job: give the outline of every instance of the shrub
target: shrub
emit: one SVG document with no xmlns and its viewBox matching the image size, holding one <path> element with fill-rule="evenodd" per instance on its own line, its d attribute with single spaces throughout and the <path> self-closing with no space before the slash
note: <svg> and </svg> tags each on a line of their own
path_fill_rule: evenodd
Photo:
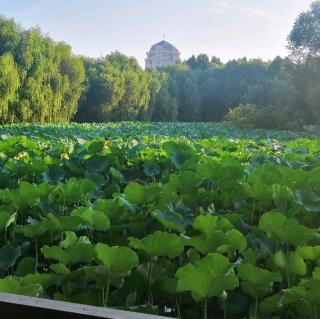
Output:
<svg viewBox="0 0 320 319">
<path fill-rule="evenodd" d="M 224 118 L 226 122 L 232 125 L 233 126 L 240 128 L 252 128 L 256 126 L 257 114 L 257 110 L 255 105 L 251 104 L 241 104 L 235 108 L 231 108 Z"/>
</svg>

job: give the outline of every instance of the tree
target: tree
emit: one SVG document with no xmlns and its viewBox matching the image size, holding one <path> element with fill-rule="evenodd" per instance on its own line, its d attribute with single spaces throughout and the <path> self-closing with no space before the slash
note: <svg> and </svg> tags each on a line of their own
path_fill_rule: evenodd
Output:
<svg viewBox="0 0 320 319">
<path fill-rule="evenodd" d="M 228 111 L 230 107 L 239 105 L 244 95 L 248 92 L 249 88 L 263 82 L 266 76 L 268 64 L 258 59 L 248 60 L 244 57 L 243 59 L 233 60 L 224 65 L 216 64 L 201 74 L 199 78 L 201 98 L 201 115 L 200 117 L 202 121 L 221 121 L 224 116 Z"/>
<path fill-rule="evenodd" d="M 301 13 L 295 22 L 292 30 L 289 35 L 288 40 L 288 46 L 291 51 L 293 58 L 299 61 L 307 59 L 309 57 L 318 57 L 320 54 L 320 1 L 316 1 L 311 4 L 310 10 L 305 12 Z"/>
<path fill-rule="evenodd" d="M 1 16 L 0 17 L 0 55 L 10 52 L 14 55 L 14 58 L 17 54 L 17 47 L 18 47 L 21 40 L 22 31 L 21 27 L 14 22 L 14 20 L 9 20 Z"/>
<path fill-rule="evenodd" d="M 79 106 L 79 112 L 75 118 L 80 121 L 93 121 L 98 122 L 111 121 L 134 120 L 138 119 L 143 113 L 147 113 L 150 103 L 151 95 L 150 87 L 154 85 L 151 74 L 141 69 L 135 58 L 129 58 L 119 52 L 115 52 L 102 59 L 88 60 L 85 63 L 87 78 L 87 88 Z"/>
<path fill-rule="evenodd" d="M 206 54 L 199 54 L 197 57 L 194 55 L 186 61 L 186 64 L 189 65 L 192 70 L 201 69 L 199 70 L 204 70 L 209 68 L 210 67 L 210 63 L 209 58 Z"/>
<path fill-rule="evenodd" d="M 0 72 L 0 82 L 2 83 L 2 95 L 5 90 L 3 88 L 6 85 L 11 88 L 6 93 L 7 98 L 3 98 L 1 102 L 2 111 L 0 118 L 1 122 L 68 122 L 77 110 L 77 105 L 83 89 L 84 73 L 82 62 L 79 58 L 73 56 L 70 47 L 63 43 L 56 43 L 49 38 L 42 35 L 40 30 L 36 28 L 24 30 L 12 20 L 8 20 L 4 18 L 0 18 L 0 58 L 5 65 Z"/>
<path fill-rule="evenodd" d="M 14 63 L 13 56 L 9 53 L 0 56 L 0 116 L 1 122 L 5 122 L 9 120 L 10 117 L 9 112 L 9 106 L 16 100 L 17 96 L 17 91 L 20 85 L 19 73 Z"/>
<path fill-rule="evenodd" d="M 177 90 L 178 90 L 177 86 L 174 80 L 170 77 L 168 73 L 163 73 L 162 83 L 159 92 L 155 98 L 154 103 L 154 111 L 152 117 L 152 121 L 158 121 L 169 122 L 176 121 L 178 116 Z"/>
<path fill-rule="evenodd" d="M 188 65 L 182 64 L 178 64 L 170 67 L 166 70 L 170 75 L 170 76 L 177 86 L 177 92 L 178 114 L 178 120 L 186 122 L 197 121 L 199 120 L 200 106 L 200 100 L 201 100 L 198 82 L 198 72 L 192 71 Z"/>
</svg>

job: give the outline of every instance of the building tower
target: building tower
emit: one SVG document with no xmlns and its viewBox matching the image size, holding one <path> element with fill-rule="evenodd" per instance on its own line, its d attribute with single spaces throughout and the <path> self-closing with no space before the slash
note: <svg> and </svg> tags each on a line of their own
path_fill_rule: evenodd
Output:
<svg viewBox="0 0 320 319">
<path fill-rule="evenodd" d="M 145 65 L 146 69 L 154 70 L 155 69 L 169 66 L 170 65 L 176 64 L 180 60 L 180 56 L 181 54 L 178 49 L 173 46 L 173 45 L 164 40 L 160 42 L 155 44 L 151 47 L 151 48 L 149 52 L 147 52 L 147 57 L 145 61 Z"/>
</svg>

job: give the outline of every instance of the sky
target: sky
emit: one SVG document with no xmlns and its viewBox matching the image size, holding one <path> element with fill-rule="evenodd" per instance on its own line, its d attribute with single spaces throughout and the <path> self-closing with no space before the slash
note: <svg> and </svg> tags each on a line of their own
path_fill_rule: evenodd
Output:
<svg viewBox="0 0 320 319">
<path fill-rule="evenodd" d="M 218 56 L 225 62 L 231 59 L 244 57 L 253 58 L 272 59 L 278 55 L 287 56 L 286 40 L 295 20 L 300 12 L 307 10 L 313 0 L 0 0 L 0 14 L 8 18 L 13 18 L 25 28 L 39 26 L 44 34 L 48 35 L 56 41 L 63 41 L 71 45 L 75 54 L 97 57 L 103 56 L 117 50 L 127 55 L 136 57 L 142 66 L 147 52 L 153 44 L 165 39 L 176 46 L 182 52 L 182 59 L 186 59 L 193 54 L 205 53 L 211 56 Z"/>
</svg>

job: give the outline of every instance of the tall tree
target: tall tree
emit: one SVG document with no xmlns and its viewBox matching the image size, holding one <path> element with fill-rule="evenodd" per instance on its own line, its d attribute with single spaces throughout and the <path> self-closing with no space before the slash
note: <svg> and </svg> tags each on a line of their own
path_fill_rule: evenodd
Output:
<svg viewBox="0 0 320 319">
<path fill-rule="evenodd" d="M 177 92 L 178 114 L 178 120 L 186 122 L 197 121 L 199 120 L 200 112 L 200 100 L 201 100 L 198 82 L 198 72 L 192 70 L 188 65 L 184 64 L 177 64 L 166 69 L 172 79 L 177 85 Z"/>
<path fill-rule="evenodd" d="M 186 62 L 186 64 L 190 66 L 190 68 L 194 70 L 197 69 L 204 70 L 210 67 L 210 63 L 208 55 L 204 54 L 200 54 L 197 56 L 193 55 L 193 56 L 189 58 Z"/>
<path fill-rule="evenodd" d="M 16 121 L 29 122 L 68 122 L 77 110 L 77 105 L 83 89 L 84 75 L 84 71 L 82 61 L 78 58 L 72 55 L 70 47 L 62 43 L 56 43 L 49 38 L 42 35 L 39 29 L 35 28 L 27 30 L 23 30 L 12 20 L 8 20 L 4 18 L 0 18 L 0 57 L 7 62 L 6 68 L 2 70 L 3 74 L 2 82 L 6 81 L 10 78 L 15 79 L 11 84 L 14 89 L 15 99 L 7 99 L 7 104 L 8 115 L 3 113 L 0 119 L 3 122 L 12 122 Z"/>
<path fill-rule="evenodd" d="M 160 121 L 165 122 L 176 121 L 178 116 L 178 104 L 177 100 L 178 88 L 176 82 L 172 79 L 168 73 L 163 73 L 161 80 L 161 87 L 159 91 L 154 100 L 154 104 L 153 109 L 154 109 L 151 120 L 156 121 Z"/>
<path fill-rule="evenodd" d="M 7 122 L 10 118 L 9 106 L 16 100 L 17 96 L 17 91 L 20 85 L 19 73 L 14 62 L 13 56 L 9 53 L 0 56 L 0 118 L 1 122 Z"/>
<path fill-rule="evenodd" d="M 320 57 L 320 1 L 314 1 L 311 5 L 309 10 L 300 14 L 295 23 L 292 30 L 289 35 L 288 40 L 289 43 L 288 46 L 290 49 L 293 57 L 299 61 L 304 60 L 309 57 Z"/>
<path fill-rule="evenodd" d="M 153 84 L 151 74 L 143 70 L 134 58 L 129 58 L 119 52 L 115 52 L 102 59 L 93 60 L 89 60 L 85 63 L 87 76 L 87 90 L 82 98 L 76 119 L 82 121 L 87 121 L 89 120 L 97 122 L 129 120 L 136 120 L 142 113 L 146 113 L 150 105 L 151 93 L 150 88 Z"/>
</svg>

